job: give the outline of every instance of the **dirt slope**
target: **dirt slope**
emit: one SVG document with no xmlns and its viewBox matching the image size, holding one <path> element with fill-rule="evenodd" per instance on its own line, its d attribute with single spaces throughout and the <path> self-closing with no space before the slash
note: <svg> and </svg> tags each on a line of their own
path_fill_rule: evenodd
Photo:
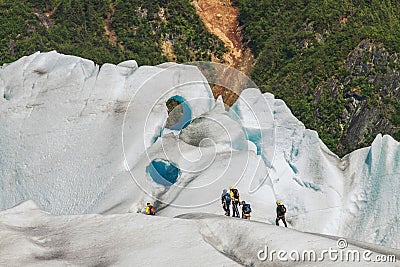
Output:
<svg viewBox="0 0 400 267">
<path fill-rule="evenodd" d="M 254 58 L 250 50 L 243 42 L 243 37 L 238 20 L 239 13 L 238 8 L 232 5 L 230 0 L 196 0 L 191 2 L 200 17 L 203 21 L 208 31 L 217 36 L 223 41 L 228 51 L 224 54 L 222 62 L 218 59 L 213 58 L 213 61 L 225 64 L 229 66 L 237 69 L 247 75 L 249 75 L 254 61 Z M 213 87 L 214 96 L 222 95 L 225 103 L 230 106 L 236 101 L 239 91 L 234 92 L 218 86 Z M 230 79 L 229 75 L 225 78 Z"/>
</svg>

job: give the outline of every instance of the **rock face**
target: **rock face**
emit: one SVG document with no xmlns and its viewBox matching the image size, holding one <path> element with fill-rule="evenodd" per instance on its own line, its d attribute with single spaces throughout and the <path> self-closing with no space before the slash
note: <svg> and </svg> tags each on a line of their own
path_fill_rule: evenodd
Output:
<svg viewBox="0 0 400 267">
<path fill-rule="evenodd" d="M 370 144 L 377 134 L 382 133 L 389 134 L 398 139 L 400 138 L 400 64 L 397 53 L 391 54 L 380 44 L 374 43 L 369 40 L 363 40 L 354 50 L 349 56 L 344 66 L 349 70 L 349 75 L 342 81 L 345 91 L 343 96 L 346 102 L 340 124 L 345 125 L 344 134 L 342 134 L 340 151 L 343 152 L 358 146 Z M 332 91 L 336 90 L 334 82 L 330 86 Z"/>
</svg>

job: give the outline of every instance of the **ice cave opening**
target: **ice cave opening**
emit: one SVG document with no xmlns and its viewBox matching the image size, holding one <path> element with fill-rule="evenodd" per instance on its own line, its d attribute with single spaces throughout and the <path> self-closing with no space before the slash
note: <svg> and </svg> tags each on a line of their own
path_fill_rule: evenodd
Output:
<svg viewBox="0 0 400 267">
<path fill-rule="evenodd" d="M 168 186 L 170 186 L 176 182 L 180 174 L 180 169 L 172 162 L 168 160 L 160 159 L 155 159 L 147 166 L 146 170 L 148 174 L 152 177 L 153 181 L 161 185 Z"/>
<path fill-rule="evenodd" d="M 192 112 L 190 107 L 187 101 L 182 97 L 178 95 L 174 95 L 176 96 L 170 97 L 166 103 L 168 109 L 168 113 L 169 115 L 166 124 L 166 128 L 173 130 L 179 131 L 183 129 L 191 123 L 192 119 Z"/>
</svg>

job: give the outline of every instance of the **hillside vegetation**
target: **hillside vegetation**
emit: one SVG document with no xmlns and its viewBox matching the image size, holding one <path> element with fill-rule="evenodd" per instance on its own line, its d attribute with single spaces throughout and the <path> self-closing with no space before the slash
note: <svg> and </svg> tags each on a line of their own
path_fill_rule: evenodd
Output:
<svg viewBox="0 0 400 267">
<path fill-rule="evenodd" d="M 108 62 L 116 63 L 129 59 L 136 59 L 140 65 L 147 64 L 152 65 L 171 60 L 179 62 L 198 60 L 210 60 L 212 55 L 219 59 L 226 50 L 220 40 L 206 31 L 193 6 L 186 0 L 133 0 L 129 1 L 115 0 L 95 0 L 91 1 L 77 0 L 48 0 L 44 1 L 28 0 L 2 0 L 0 4 L 0 63 L 9 62 L 38 51 L 56 50 L 61 53 L 70 54 L 90 59 L 99 64 Z"/>
<path fill-rule="evenodd" d="M 400 140 L 400 93 L 399 60 L 396 52 L 400 52 L 400 2 L 388 0 L 325 0 L 236 0 L 240 13 L 240 21 L 244 28 L 245 37 L 257 59 L 252 74 L 252 78 L 264 92 L 268 91 L 283 99 L 290 107 L 295 115 L 309 128 L 317 130 L 324 142 L 335 152 L 342 155 L 352 150 L 369 144 L 379 132 L 391 134 Z"/>
</svg>

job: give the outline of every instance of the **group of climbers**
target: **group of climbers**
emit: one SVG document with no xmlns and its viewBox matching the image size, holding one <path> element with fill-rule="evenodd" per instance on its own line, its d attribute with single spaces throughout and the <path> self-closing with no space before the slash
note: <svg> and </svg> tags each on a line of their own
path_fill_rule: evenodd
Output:
<svg viewBox="0 0 400 267">
<path fill-rule="evenodd" d="M 223 191 L 221 197 L 222 205 L 226 216 L 230 216 L 230 206 L 232 203 L 232 217 L 240 217 L 239 212 L 238 205 L 243 207 L 242 208 L 242 218 L 250 220 L 250 216 L 251 210 L 250 204 L 249 204 L 244 201 L 240 201 L 240 198 L 238 189 L 233 187 L 234 186 L 230 186 L 229 191 L 229 193 L 225 188 Z"/>
<path fill-rule="evenodd" d="M 230 216 L 230 206 L 232 203 L 232 217 L 240 218 L 238 206 L 242 206 L 242 211 L 241 218 L 250 220 L 251 207 L 250 204 L 240 200 L 239 192 L 237 188 L 230 186 L 229 193 L 225 188 L 223 191 L 221 197 L 222 205 L 226 216 Z M 285 218 L 286 208 L 279 199 L 276 202 L 277 207 L 276 208 L 276 218 L 275 223 L 278 227 L 281 219 L 286 228 L 287 224 Z M 148 215 L 155 215 L 155 208 L 151 203 L 147 203 L 145 209 L 144 213 Z"/>
<path fill-rule="evenodd" d="M 242 218 L 250 220 L 250 216 L 251 210 L 250 204 L 249 204 L 244 201 L 240 201 L 238 189 L 230 185 L 229 192 L 225 189 L 223 191 L 221 196 L 221 200 L 224 211 L 226 216 L 230 216 L 230 206 L 232 203 L 232 217 L 239 217 L 239 213 L 238 206 L 242 205 Z M 284 224 L 286 228 L 287 226 L 285 216 L 286 212 L 286 208 L 279 199 L 276 202 L 277 207 L 276 208 L 276 218 L 275 223 L 278 227 L 281 219 Z"/>
</svg>

